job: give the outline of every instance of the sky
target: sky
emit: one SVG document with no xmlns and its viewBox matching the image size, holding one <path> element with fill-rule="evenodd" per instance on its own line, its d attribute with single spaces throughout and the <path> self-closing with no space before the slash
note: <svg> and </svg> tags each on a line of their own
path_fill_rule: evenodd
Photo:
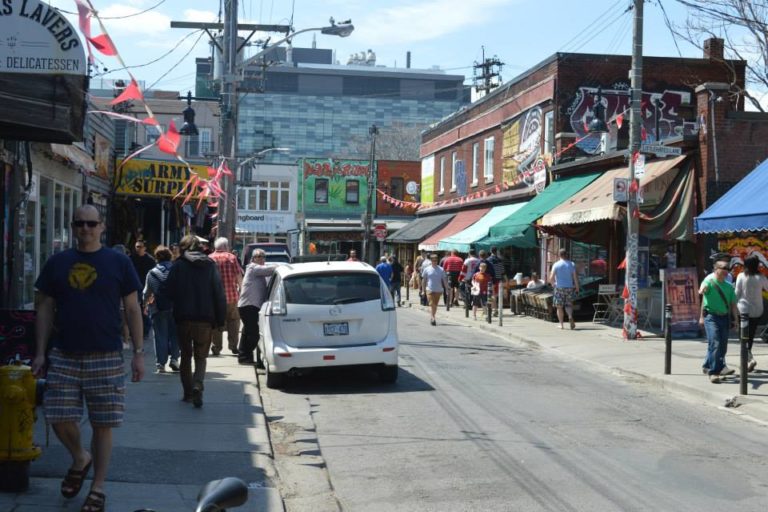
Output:
<svg viewBox="0 0 768 512">
<path fill-rule="evenodd" d="M 292 24 L 295 30 L 326 26 L 331 16 L 337 21 L 351 20 L 356 29 L 348 38 L 341 38 L 313 32 L 297 35 L 293 47 L 310 47 L 315 36 L 317 47 L 335 50 L 336 60 L 345 65 L 350 54 L 372 49 L 377 57 L 377 65 L 405 67 L 407 51 L 411 52 L 411 67 L 421 69 L 440 68 L 451 74 L 463 74 L 471 84 L 473 65 L 496 55 L 504 64 L 500 74 L 505 82 L 559 51 L 588 53 L 631 54 L 632 17 L 630 0 L 451 0 L 324 0 L 238 0 L 239 23 Z M 170 21 L 217 21 L 220 5 L 219 0 L 89 0 L 100 15 L 118 50 L 136 78 L 150 88 L 181 91 L 194 90 L 194 58 L 210 56 L 208 34 L 190 29 L 171 29 Z M 700 57 L 701 51 L 679 40 L 679 51 L 664 21 L 661 4 L 673 22 L 683 22 L 687 12 L 674 0 L 646 0 L 644 22 L 644 55 Z M 99 78 L 114 79 L 127 77 L 114 57 L 99 56 L 99 68 L 92 81 L 92 87 L 99 88 Z M 76 12 L 75 0 L 49 0 L 63 11 Z M 245 54 L 255 54 L 260 48 L 252 46 Z M 283 37 L 278 34 L 271 34 L 273 42 Z M 256 34 L 253 39 L 264 39 L 266 34 Z M 94 21 L 92 31 L 98 34 L 98 26 Z M 76 17 L 70 14 L 73 25 L 77 26 Z"/>
</svg>

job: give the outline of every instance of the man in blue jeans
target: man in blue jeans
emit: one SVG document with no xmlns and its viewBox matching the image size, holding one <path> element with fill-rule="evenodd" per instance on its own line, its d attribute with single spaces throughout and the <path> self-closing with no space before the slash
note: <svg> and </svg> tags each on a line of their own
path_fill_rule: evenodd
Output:
<svg viewBox="0 0 768 512">
<path fill-rule="evenodd" d="M 703 299 L 703 305 L 699 322 L 704 328 L 707 336 L 708 344 L 707 354 L 702 368 L 704 373 L 708 374 L 711 383 L 720 383 L 726 375 L 734 374 L 734 370 L 727 368 L 725 361 L 730 327 L 735 327 L 737 319 L 735 291 L 733 286 L 725 280 L 729 272 L 729 264 L 724 261 L 716 261 L 713 273 L 702 281 L 699 292 Z"/>
</svg>

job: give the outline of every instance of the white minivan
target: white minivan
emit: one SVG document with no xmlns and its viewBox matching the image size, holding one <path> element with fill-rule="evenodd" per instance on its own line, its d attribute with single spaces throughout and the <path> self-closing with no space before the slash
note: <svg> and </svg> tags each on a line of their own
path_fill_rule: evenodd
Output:
<svg viewBox="0 0 768 512">
<path fill-rule="evenodd" d="M 337 262 L 329 261 L 281 265 L 277 267 L 268 285 L 266 301 L 260 309 L 260 346 L 265 367 L 267 388 L 277 388 L 283 386 L 288 375 L 301 369 L 333 366 L 376 365 L 382 381 L 394 383 L 398 376 L 398 341 L 395 303 L 386 285 L 374 268 L 362 262 Z"/>
</svg>

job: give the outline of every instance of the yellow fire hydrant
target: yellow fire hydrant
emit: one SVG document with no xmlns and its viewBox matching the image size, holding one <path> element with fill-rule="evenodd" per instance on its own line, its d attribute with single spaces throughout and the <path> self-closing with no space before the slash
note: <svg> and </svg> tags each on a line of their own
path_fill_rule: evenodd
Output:
<svg viewBox="0 0 768 512">
<path fill-rule="evenodd" d="M 0 491 L 9 492 L 21 492 L 29 486 L 29 463 L 41 455 L 41 448 L 33 443 L 33 430 L 36 417 L 37 389 L 38 383 L 33 375 L 30 367 L 22 364 L 13 364 L 6 366 L 0 366 Z"/>
</svg>

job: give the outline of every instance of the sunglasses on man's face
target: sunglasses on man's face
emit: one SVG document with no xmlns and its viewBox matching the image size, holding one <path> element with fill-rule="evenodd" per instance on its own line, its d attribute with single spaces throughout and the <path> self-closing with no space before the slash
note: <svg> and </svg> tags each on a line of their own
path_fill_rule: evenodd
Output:
<svg viewBox="0 0 768 512">
<path fill-rule="evenodd" d="M 93 228 L 99 225 L 100 221 L 88 220 L 75 220 L 71 222 L 74 227 L 76 227 L 81 228 L 86 226 L 90 228 Z"/>
</svg>

